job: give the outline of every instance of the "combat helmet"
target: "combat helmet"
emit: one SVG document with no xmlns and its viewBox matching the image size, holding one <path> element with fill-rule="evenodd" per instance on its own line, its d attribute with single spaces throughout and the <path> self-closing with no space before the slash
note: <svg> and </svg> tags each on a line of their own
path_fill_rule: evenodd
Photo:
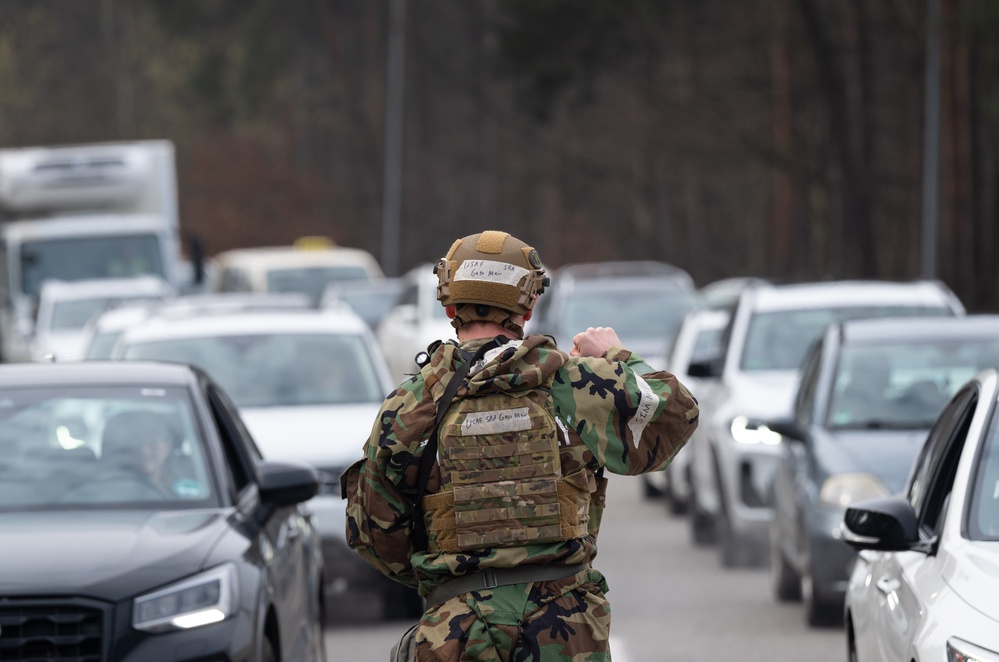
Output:
<svg viewBox="0 0 999 662">
<path fill-rule="evenodd" d="M 447 253 L 434 268 L 438 278 L 437 299 L 445 306 L 455 306 L 455 316 L 451 322 L 455 328 L 472 321 L 493 321 L 523 337 L 523 329 L 510 319 L 513 314 L 527 315 L 536 299 L 550 283 L 537 252 L 534 248 L 505 232 L 497 231 L 484 231 L 455 241 Z"/>
</svg>

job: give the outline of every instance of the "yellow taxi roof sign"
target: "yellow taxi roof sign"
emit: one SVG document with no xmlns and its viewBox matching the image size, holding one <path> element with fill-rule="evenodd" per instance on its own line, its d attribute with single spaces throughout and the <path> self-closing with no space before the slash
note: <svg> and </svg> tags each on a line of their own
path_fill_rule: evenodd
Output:
<svg viewBox="0 0 999 662">
<path fill-rule="evenodd" d="M 335 243 L 330 238 L 322 236 L 304 236 L 295 240 L 293 244 L 294 248 L 302 250 L 321 250 L 334 247 Z"/>
</svg>

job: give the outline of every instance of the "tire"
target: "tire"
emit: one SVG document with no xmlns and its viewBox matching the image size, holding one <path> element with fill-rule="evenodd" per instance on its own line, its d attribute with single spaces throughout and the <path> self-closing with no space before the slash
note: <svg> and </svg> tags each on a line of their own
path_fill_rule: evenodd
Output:
<svg viewBox="0 0 999 662">
<path fill-rule="evenodd" d="M 743 551 L 726 511 L 723 507 L 718 527 L 719 533 L 719 542 L 722 565 L 727 568 L 734 568 L 743 566 L 745 563 Z"/>
<path fill-rule="evenodd" d="M 650 481 L 647 476 L 642 475 L 643 489 L 643 497 L 651 500 L 660 498 L 663 496 L 663 492 Z"/>
<path fill-rule="evenodd" d="M 717 542 L 717 538 L 716 527 L 714 519 L 710 514 L 699 508 L 694 490 L 692 488 L 690 499 L 689 517 L 688 517 L 692 542 L 696 546 L 704 546 L 711 545 Z"/>
<path fill-rule="evenodd" d="M 673 481 L 667 481 L 666 489 L 663 496 L 665 501 L 668 514 L 677 516 L 685 514 L 688 509 L 687 502 L 677 496 L 673 488 Z"/>
<path fill-rule="evenodd" d="M 803 570 L 800 580 L 800 591 L 803 605 L 806 624 L 812 627 L 822 627 L 838 625 L 842 618 L 842 604 L 832 600 L 825 596 L 817 586 L 814 580 L 812 569 L 811 555 L 806 545 L 803 555 Z"/>
<path fill-rule="evenodd" d="M 772 595 L 779 602 L 796 602 L 801 600 L 800 579 L 788 561 L 782 550 L 778 540 L 778 526 L 775 522 L 771 524 L 770 555 L 770 582 Z"/>
</svg>

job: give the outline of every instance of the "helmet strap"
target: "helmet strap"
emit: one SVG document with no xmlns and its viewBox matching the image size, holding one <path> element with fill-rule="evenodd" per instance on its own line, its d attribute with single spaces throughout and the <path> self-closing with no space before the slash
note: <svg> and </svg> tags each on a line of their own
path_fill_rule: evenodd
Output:
<svg viewBox="0 0 999 662">
<path fill-rule="evenodd" d="M 486 306 L 481 304 L 468 303 L 455 305 L 455 314 L 451 321 L 451 325 L 457 330 L 465 324 L 473 322 L 493 322 L 508 330 L 512 331 L 520 338 L 524 338 L 524 328 L 513 321 L 510 312 L 493 306 Z"/>
</svg>

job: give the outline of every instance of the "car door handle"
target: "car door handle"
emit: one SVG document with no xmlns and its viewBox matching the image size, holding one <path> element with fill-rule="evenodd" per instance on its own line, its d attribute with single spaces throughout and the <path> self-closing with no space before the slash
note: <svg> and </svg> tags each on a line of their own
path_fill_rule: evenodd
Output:
<svg viewBox="0 0 999 662">
<path fill-rule="evenodd" d="M 887 595 L 894 593 L 900 588 L 900 582 L 896 579 L 890 579 L 886 577 L 883 577 L 876 581 L 876 586 L 879 591 L 884 594 Z"/>
</svg>

